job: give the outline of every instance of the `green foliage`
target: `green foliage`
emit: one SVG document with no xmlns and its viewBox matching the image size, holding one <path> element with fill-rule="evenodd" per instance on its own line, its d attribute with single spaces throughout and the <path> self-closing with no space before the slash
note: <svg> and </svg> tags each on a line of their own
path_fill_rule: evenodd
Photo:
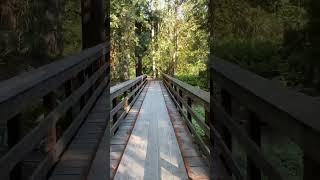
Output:
<svg viewBox="0 0 320 180">
<path fill-rule="evenodd" d="M 195 86 L 208 91 L 209 87 L 208 86 L 208 81 L 207 76 L 195 75 L 184 74 L 182 75 L 177 75 L 176 78 L 178 78 L 178 79 L 187 83 L 193 86 Z"/>
<path fill-rule="evenodd" d="M 111 24 L 112 52 L 111 57 L 112 73 L 112 77 L 114 81 L 121 81 L 126 80 L 135 76 L 134 70 L 136 63 L 136 56 L 137 54 L 142 57 L 144 56 L 150 41 L 150 15 L 149 8 L 148 4 L 146 0 L 136 0 L 132 1 L 122 0 L 112 0 L 111 3 Z M 137 27 L 138 25 L 140 29 L 137 33 Z"/>
<path fill-rule="evenodd" d="M 66 1 L 64 10 L 63 23 L 63 33 L 64 51 L 64 55 L 72 54 L 81 50 L 82 46 L 81 27 L 80 5 L 81 5 L 79 1 L 77 0 L 68 0 L 70 1 Z"/>
<path fill-rule="evenodd" d="M 243 39 L 231 37 L 232 38 L 225 38 L 221 41 L 217 42 L 215 50 L 215 55 L 224 59 L 226 59 L 236 64 L 238 64 L 244 68 L 250 70 L 248 71 L 254 72 L 260 75 L 268 78 L 272 78 L 279 75 L 279 65 L 280 61 L 278 56 L 279 46 L 270 41 L 253 40 Z"/>
</svg>

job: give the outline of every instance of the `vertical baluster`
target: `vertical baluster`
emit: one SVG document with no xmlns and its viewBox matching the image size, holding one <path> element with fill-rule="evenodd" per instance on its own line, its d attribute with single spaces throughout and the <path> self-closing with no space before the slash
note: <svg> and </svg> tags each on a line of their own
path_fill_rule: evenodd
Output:
<svg viewBox="0 0 320 180">
<path fill-rule="evenodd" d="M 314 158 L 308 156 L 306 152 L 304 152 L 303 162 L 304 168 L 303 176 L 303 180 L 313 180 L 320 179 L 320 171 L 319 173 L 320 167 L 320 163 L 319 163 L 312 159 Z"/>
<path fill-rule="evenodd" d="M 52 92 L 45 96 L 44 95 L 43 102 L 44 112 L 45 118 L 56 106 L 56 97 L 54 92 Z M 49 152 L 53 149 L 56 142 L 56 126 L 54 122 L 49 129 L 48 132 L 47 138 L 46 151 Z"/>
<path fill-rule="evenodd" d="M 73 117 L 73 109 L 72 107 L 67 111 L 66 116 L 66 118 L 64 123 L 63 124 L 64 127 L 61 129 L 65 130 L 65 128 L 69 126 L 72 121 Z M 67 97 L 71 95 L 72 93 L 73 87 L 72 89 L 73 84 L 72 86 L 72 80 L 69 80 L 65 82 L 65 96 Z"/>
<path fill-rule="evenodd" d="M 11 148 L 16 144 L 18 143 L 22 135 L 22 124 L 23 126 L 22 116 L 20 113 L 13 118 L 9 120 L 8 120 L 7 124 L 8 134 L 8 144 L 9 148 Z M 22 179 L 22 167 L 21 163 L 18 163 L 12 170 L 10 173 L 10 180 L 18 180 Z"/>
<path fill-rule="evenodd" d="M 181 99 L 183 99 L 183 95 L 181 90 L 179 88 L 178 93 L 179 91 L 179 97 L 180 95 Z M 182 108 L 182 103 L 179 99 L 178 101 L 181 108 Z"/>
<path fill-rule="evenodd" d="M 125 99 L 124 110 L 127 114 L 129 110 L 128 103 L 129 105 L 129 99 L 127 98 L 128 94 L 128 93 L 126 90 L 124 93 L 124 101 Z"/>
<path fill-rule="evenodd" d="M 82 71 L 78 73 L 77 78 L 78 78 L 79 86 L 80 86 L 84 83 L 85 79 L 85 75 L 84 71 Z M 81 96 L 80 101 L 80 110 L 84 107 L 86 103 L 85 96 L 83 96 L 85 95 Z"/>
<path fill-rule="evenodd" d="M 187 103 L 190 108 L 192 108 L 192 99 L 189 97 L 187 97 Z M 189 112 L 188 110 L 187 112 L 187 117 L 190 122 L 192 122 L 192 117 L 190 113 Z"/>
<path fill-rule="evenodd" d="M 231 134 L 225 126 L 223 126 L 221 122 L 218 122 L 218 127 L 217 129 L 220 133 L 224 142 L 230 151 L 232 151 L 232 138 Z M 232 103 L 231 96 L 227 91 L 223 90 L 221 90 L 221 102 L 222 106 L 226 112 L 227 113 L 231 116 L 232 116 Z M 231 176 L 232 174 L 231 170 L 227 167 L 226 166 L 227 173 Z M 223 161 L 225 161 L 224 158 Z"/>
<path fill-rule="evenodd" d="M 210 111 L 208 111 L 208 110 L 205 106 L 205 122 L 208 126 L 209 125 L 209 121 Z"/>
<path fill-rule="evenodd" d="M 175 102 L 179 102 L 177 98 L 176 93 L 173 93 L 174 99 L 177 101 Z M 173 88 L 175 92 L 177 92 L 177 88 L 175 84 L 173 87 Z M 178 107 L 177 103 L 176 106 L 177 107 Z"/>
<path fill-rule="evenodd" d="M 113 99 L 112 102 L 112 109 L 116 107 L 118 103 L 117 97 Z M 113 124 L 112 125 L 116 123 L 118 114 L 116 112 L 113 117 Z"/>
<path fill-rule="evenodd" d="M 259 118 L 254 112 L 248 111 L 247 114 L 248 114 L 247 129 L 249 137 L 260 147 L 261 145 L 261 130 Z M 260 169 L 256 167 L 254 163 L 248 158 L 247 159 L 247 179 L 250 180 L 260 180 L 261 178 L 261 174 Z M 246 156 L 248 157 L 248 155 Z"/>
<path fill-rule="evenodd" d="M 216 168 L 215 167 L 216 164 L 218 164 L 218 157 L 216 149 L 219 147 L 217 146 L 216 145 L 215 140 L 215 136 L 213 132 L 214 124 L 215 121 L 214 116 L 214 106 L 213 102 L 215 101 L 214 97 L 213 84 L 213 72 L 211 68 L 210 68 L 209 72 L 210 74 L 209 78 L 210 96 L 210 102 L 212 102 L 208 105 L 210 105 L 209 124 L 210 132 L 210 158 L 209 165 L 210 171 L 210 175 L 213 179 L 215 175 L 216 176 L 218 177 L 218 173 L 215 173 Z M 210 1 L 211 3 L 211 0 Z"/>
</svg>

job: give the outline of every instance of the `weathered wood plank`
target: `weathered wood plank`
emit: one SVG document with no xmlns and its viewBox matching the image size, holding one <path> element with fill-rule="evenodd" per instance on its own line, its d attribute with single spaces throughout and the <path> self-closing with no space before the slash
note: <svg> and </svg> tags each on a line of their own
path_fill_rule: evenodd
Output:
<svg viewBox="0 0 320 180">
<path fill-rule="evenodd" d="M 189 178 L 190 179 L 210 179 L 209 171 L 207 163 L 204 162 L 203 155 L 197 150 L 196 146 L 193 142 L 191 133 L 189 132 L 187 127 L 185 123 L 190 122 L 187 120 L 183 120 L 183 119 L 178 112 L 178 110 L 174 104 L 174 99 L 170 99 L 170 92 L 166 90 L 164 84 L 161 84 L 162 91 L 169 114 L 172 123 L 174 128 L 175 134 L 178 140 L 180 149 L 182 154 Z M 183 117 L 186 118 L 188 117 Z"/>
<path fill-rule="evenodd" d="M 53 90 L 57 88 L 67 80 L 68 80 L 79 72 L 86 68 L 90 64 L 102 55 L 101 52 L 106 44 L 104 43 L 91 48 L 90 48 L 74 56 L 71 56 L 44 66 L 33 71 L 31 71 L 2 82 L 0 84 L 0 107 L 1 123 L 5 123 L 9 119 L 13 117 L 18 113 L 29 105 L 33 101 L 44 96 Z"/>
<path fill-rule="evenodd" d="M 131 115 L 130 120 L 129 120 L 127 115 L 122 122 L 120 124 L 120 128 L 112 138 L 113 139 L 122 138 L 126 138 L 126 144 L 129 138 L 134 125 L 138 114 L 140 110 L 142 103 L 141 103 L 145 97 L 148 88 L 147 84 L 146 87 L 142 89 L 141 94 L 140 92 L 136 95 L 137 99 L 135 100 L 136 99 L 133 100 L 134 104 L 128 113 L 129 114 Z M 120 162 L 120 159 L 124 151 L 125 147 L 124 143 L 123 145 L 111 145 L 110 148 L 111 153 L 110 156 L 110 161 L 111 165 L 110 170 L 110 177 L 113 178 L 115 174 L 117 168 Z M 130 126 L 132 128 L 126 128 L 122 131 L 122 126 L 126 127 Z"/>
<path fill-rule="evenodd" d="M 201 102 L 205 104 L 209 104 L 210 102 L 210 94 L 207 92 L 202 90 L 202 89 L 195 87 L 192 86 L 186 83 L 172 77 L 168 75 L 164 74 L 163 74 L 165 78 L 169 79 L 172 82 L 176 85 L 180 87 L 179 88 L 195 99 L 197 101 Z"/>
<path fill-rule="evenodd" d="M 160 88 L 159 82 L 151 82 L 150 87 L 144 101 L 139 115 L 125 151 L 114 179 L 131 178 L 147 178 L 156 179 L 161 176 L 164 179 L 172 178 L 179 179 L 186 179 L 187 175 L 179 149 L 168 114 Z M 132 169 L 136 169 L 133 172 Z"/>
<path fill-rule="evenodd" d="M 320 161 L 320 156 L 319 152 L 320 148 L 320 143 L 318 140 L 320 136 L 320 124 L 318 118 L 320 115 L 320 102 L 313 99 L 313 98 L 285 87 L 274 81 L 270 81 L 257 75 L 214 56 L 210 65 L 212 73 L 213 80 L 228 91 L 233 97 L 244 105 L 250 110 L 256 113 L 260 117 L 262 121 L 266 121 L 272 128 L 289 137 L 296 143 L 311 157 L 319 163 Z M 290 127 L 290 131 L 286 130 Z"/>
</svg>

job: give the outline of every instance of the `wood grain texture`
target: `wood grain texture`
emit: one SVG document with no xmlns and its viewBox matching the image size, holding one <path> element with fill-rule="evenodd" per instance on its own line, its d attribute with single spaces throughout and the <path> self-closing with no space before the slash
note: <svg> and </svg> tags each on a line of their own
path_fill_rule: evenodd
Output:
<svg viewBox="0 0 320 180">
<path fill-rule="evenodd" d="M 162 94 L 159 81 L 152 81 L 148 90 L 148 92 L 143 103 L 134 128 L 131 135 L 114 178 L 115 179 L 188 179 L 188 178 L 184 164 L 170 119 Z"/>
<path fill-rule="evenodd" d="M 288 137 L 300 146 L 301 149 L 310 157 L 319 163 L 320 161 L 320 141 L 318 141 L 320 134 L 320 125 L 319 121 L 320 111 L 320 102 L 303 94 L 283 86 L 279 83 L 264 78 L 241 68 L 217 57 L 211 57 L 210 69 L 212 80 L 221 87 L 227 90 L 236 101 L 238 101 L 247 108 L 256 113 L 261 120 L 266 122 L 275 130 Z M 290 127 L 290 131 L 288 131 L 288 127 Z"/>
<path fill-rule="evenodd" d="M 104 54 L 106 53 L 105 46 L 107 46 L 109 51 L 109 45 L 104 43 L 91 48 L 87 49 L 76 55 L 67 57 L 59 61 L 56 61 L 47 65 L 41 67 L 37 69 L 20 75 L 7 80 L 0 83 L 0 114 L 2 118 L 0 120 L 3 123 L 14 116 L 28 106 L 33 101 L 47 94 L 62 85 L 62 84 L 87 67 L 93 62 L 97 60 L 97 58 L 101 57 L 101 50 Z"/>
<path fill-rule="evenodd" d="M 204 160 L 203 155 L 199 150 L 198 146 L 193 142 L 193 138 L 190 132 L 187 127 L 188 120 L 183 120 L 183 118 L 180 114 L 173 101 L 170 97 L 171 97 L 169 93 L 166 89 L 163 83 L 161 83 L 161 87 L 162 91 L 165 101 L 166 107 L 168 110 L 171 122 L 173 125 L 175 133 L 179 143 L 179 147 L 181 151 L 187 171 L 189 179 L 210 179 L 209 168 L 206 161 Z M 186 118 L 188 117 L 183 117 Z"/>
<path fill-rule="evenodd" d="M 135 124 L 136 119 L 138 115 L 144 99 L 147 92 L 148 87 L 148 83 L 144 88 L 140 89 L 143 90 L 137 94 L 135 98 L 135 99 L 137 99 L 132 101 L 133 104 L 126 117 L 121 121 L 119 121 L 119 127 L 115 134 L 111 139 L 110 154 L 110 175 L 111 179 L 113 178 L 120 162 L 120 160 L 122 156 L 126 145 L 128 141 L 133 128 Z M 111 134 L 113 134 L 113 131 L 111 131 Z"/>
<path fill-rule="evenodd" d="M 108 123 L 107 103 L 105 101 L 106 91 L 101 96 L 96 103 L 94 108 L 90 112 L 88 117 L 85 121 L 81 126 L 77 133 L 68 147 L 61 157 L 60 160 L 54 169 L 49 179 L 51 180 L 58 179 L 83 179 L 87 176 L 91 163 L 98 148 L 101 138 L 104 133 Z"/>
<path fill-rule="evenodd" d="M 186 83 L 172 77 L 166 74 L 163 74 L 165 80 L 168 80 L 175 85 L 179 87 L 179 89 L 185 93 L 186 93 L 190 96 L 196 101 L 198 101 L 207 105 L 210 103 L 210 93 L 205 91 L 201 89 L 190 85 Z"/>
</svg>

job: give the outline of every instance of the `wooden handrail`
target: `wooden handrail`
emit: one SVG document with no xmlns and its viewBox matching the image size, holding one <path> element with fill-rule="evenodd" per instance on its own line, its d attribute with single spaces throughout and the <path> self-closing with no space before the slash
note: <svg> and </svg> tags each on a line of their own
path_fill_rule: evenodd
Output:
<svg viewBox="0 0 320 180">
<path fill-rule="evenodd" d="M 209 109 L 210 97 L 210 93 L 201 89 L 190 85 L 184 82 L 172 77 L 168 75 L 163 73 L 163 76 L 167 79 L 171 81 L 182 89 L 189 95 L 192 96 L 192 99 L 199 102 L 204 103 Z"/>
<path fill-rule="evenodd" d="M 44 96 L 50 92 L 55 89 L 62 85 L 63 83 L 82 71 L 94 62 L 103 54 L 104 56 L 109 50 L 110 46 L 103 43 L 91 48 L 85 50 L 78 54 L 64 58 L 61 60 L 54 62 L 31 71 L 12 78 L 2 82 L 0 82 L 0 112 L 1 118 L 0 123 L 4 124 L 7 120 L 13 117 L 29 105 L 29 103 L 39 98 Z"/>
<path fill-rule="evenodd" d="M 312 168 L 319 169 L 320 159 L 320 143 L 318 139 L 320 138 L 320 121 L 318 120 L 320 116 L 320 102 L 312 98 L 284 87 L 273 81 L 265 79 L 217 57 L 212 57 L 209 69 L 211 78 L 210 83 L 211 88 L 210 121 L 210 129 L 215 132 L 210 138 L 213 145 L 212 149 L 223 146 L 227 147 L 228 152 L 233 150 L 229 143 L 234 139 L 238 141 L 248 156 L 248 171 L 247 175 L 252 179 L 261 179 L 261 172 L 270 179 L 287 179 L 285 175 L 275 166 L 271 162 L 262 152 L 260 147 L 261 143 L 261 126 L 262 122 L 269 126 L 275 131 L 289 138 L 299 145 L 304 154 L 304 179 L 309 179 L 306 177 L 312 177 L 308 168 Z M 247 128 L 243 129 L 237 121 L 238 117 L 233 112 L 233 106 L 234 102 L 241 105 L 243 110 L 247 115 L 243 122 Z M 227 169 L 231 169 L 231 163 L 225 163 Z M 217 86 L 218 92 L 213 92 L 213 85 Z M 235 173 L 232 169 L 231 175 Z M 219 155 L 212 158 L 219 158 Z"/>
<path fill-rule="evenodd" d="M 112 103 L 113 101 L 112 107 L 111 105 L 112 109 L 110 112 L 110 119 L 113 119 L 113 124 L 112 122 L 111 127 L 110 132 L 112 136 L 116 131 L 120 125 L 121 121 L 125 117 L 135 101 L 136 100 L 146 84 L 147 80 L 147 76 L 146 75 L 142 75 L 134 79 L 124 82 L 110 88 L 110 99 Z M 118 117 L 118 113 L 122 110 L 123 111 Z M 122 99 L 119 98 L 122 97 Z"/>
<path fill-rule="evenodd" d="M 205 155 L 210 156 L 210 151 L 208 145 L 202 137 L 197 133 L 195 128 L 192 122 L 192 118 L 198 123 L 205 132 L 205 136 L 209 139 L 210 135 L 210 129 L 208 125 L 205 118 L 197 115 L 192 107 L 192 102 L 197 102 L 201 104 L 203 108 L 207 111 L 209 110 L 210 94 L 207 92 L 183 82 L 166 74 L 162 73 L 163 77 L 163 82 L 169 93 L 179 110 L 181 114 L 184 118 L 186 123 L 191 131 L 191 132 L 195 137 Z M 184 113 L 183 107 L 187 110 Z"/>
<path fill-rule="evenodd" d="M 42 99 L 43 105 L 45 107 L 44 119 L 26 135 L 24 137 L 17 137 L 9 142 L 8 152 L 3 155 L 0 160 L 0 177 L 8 177 L 11 172 L 19 163 L 23 161 L 27 154 L 33 151 L 40 143 L 44 138 L 46 143 L 46 149 L 41 149 L 46 153 L 44 159 L 39 164 L 35 171 L 31 175 L 31 179 L 36 179 L 43 178 L 54 164 L 57 162 L 60 156 L 67 146 L 98 98 L 108 85 L 110 81 L 109 76 L 105 77 L 110 64 L 106 62 L 105 56 L 109 48 L 104 43 L 83 51 L 77 55 L 71 56 L 44 66 L 32 71 L 21 75 L 0 83 L 0 115 L 1 119 L 0 123 L 4 125 L 8 124 L 8 130 L 9 140 L 11 135 L 19 136 L 19 130 L 17 128 L 23 120 L 21 114 L 25 112 L 28 107 Z M 56 134 L 56 123 L 65 116 L 71 123 L 63 133 L 59 139 Z M 69 110 L 77 106 L 81 108 L 74 114 Z M 61 95 L 61 87 L 64 87 L 63 97 Z M 58 89 L 61 97 L 58 96 Z M 59 105 L 57 102 L 59 97 Z M 18 133 L 17 135 L 11 133 Z"/>
</svg>

